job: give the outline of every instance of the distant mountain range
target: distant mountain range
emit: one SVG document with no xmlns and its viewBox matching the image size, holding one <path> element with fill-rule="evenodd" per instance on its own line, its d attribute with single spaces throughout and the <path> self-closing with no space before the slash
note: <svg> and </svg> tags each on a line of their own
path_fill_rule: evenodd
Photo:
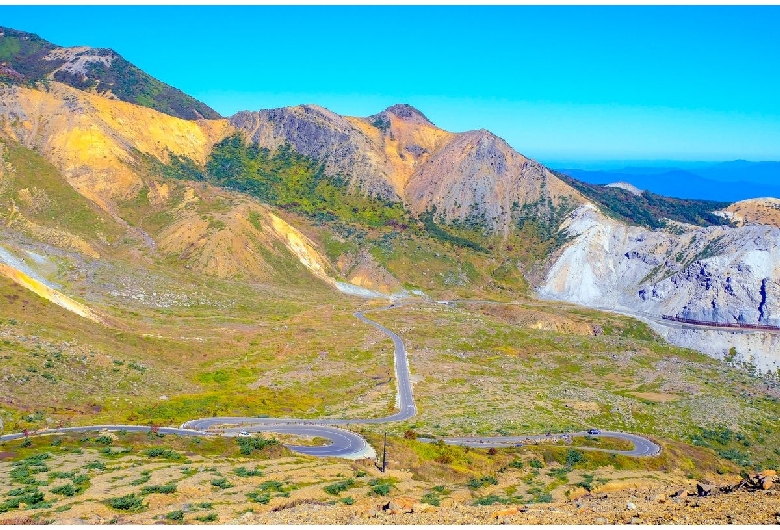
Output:
<svg viewBox="0 0 780 530">
<path fill-rule="evenodd" d="M 627 182 L 643 190 L 666 196 L 689 199 L 702 199 L 731 202 L 760 197 L 780 197 L 780 162 L 769 161 L 763 162 L 751 162 L 743 160 L 737 160 L 706 165 L 680 164 L 684 167 L 626 167 L 621 169 L 599 170 L 572 168 L 558 169 L 562 173 L 591 184 L 607 184 L 617 182 Z"/>
</svg>

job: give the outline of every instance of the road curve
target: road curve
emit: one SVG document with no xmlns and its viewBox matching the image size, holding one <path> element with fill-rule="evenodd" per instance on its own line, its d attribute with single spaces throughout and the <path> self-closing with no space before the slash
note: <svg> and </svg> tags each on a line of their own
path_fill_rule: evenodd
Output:
<svg viewBox="0 0 780 530">
<path fill-rule="evenodd" d="M 417 411 L 413 395 L 407 353 L 401 338 L 391 330 L 365 316 L 365 312 L 391 309 L 400 306 L 394 303 L 388 307 L 355 312 L 354 316 L 363 322 L 374 327 L 389 337 L 394 343 L 394 360 L 397 391 L 397 412 L 389 416 L 365 419 L 310 419 L 243 417 L 216 417 L 188 420 L 180 428 L 160 427 L 157 432 L 187 436 L 237 436 L 240 431 L 257 432 L 270 432 L 328 439 L 330 444 L 321 446 L 305 446 L 286 444 L 289 449 L 307 455 L 324 457 L 361 458 L 375 455 L 373 448 L 358 434 L 335 426 L 355 424 L 381 424 L 407 420 L 415 416 Z M 520 436 L 516 437 L 459 437 L 443 438 L 444 443 L 477 447 L 503 447 L 515 445 L 531 439 L 541 440 L 548 436 Z M 602 436 L 626 439 L 635 444 L 632 451 L 619 451 L 590 448 L 581 449 L 600 450 L 630 456 L 654 456 L 660 452 L 660 447 L 649 440 L 633 434 L 603 431 Z M 52 434 L 72 432 L 114 431 L 147 432 L 151 430 L 150 426 L 127 425 L 97 425 L 48 429 L 28 434 Z M 0 436 L 0 442 L 22 438 L 28 435 L 17 433 Z M 587 433 L 572 433 L 583 436 Z M 219 432 L 214 431 L 219 426 Z"/>
<path fill-rule="evenodd" d="M 101 431 L 148 432 L 152 430 L 151 426 L 128 425 L 93 425 L 91 426 L 85 426 L 63 427 L 59 428 L 38 430 L 29 432 L 28 435 L 64 434 L 73 432 L 78 433 Z M 183 436 L 210 436 L 211 434 L 203 431 L 181 428 L 163 427 L 155 428 L 156 432 L 164 434 L 171 434 Z M 24 438 L 26 435 L 23 433 L 14 433 L 0 436 L 0 442 Z"/>
<path fill-rule="evenodd" d="M 545 435 L 515 436 L 487 437 L 445 437 L 441 439 L 447 444 L 474 447 L 490 448 L 509 447 L 532 442 L 540 442 L 556 440 L 568 436 L 589 436 L 585 430 L 580 432 L 560 433 Z M 589 450 L 606 452 L 635 457 L 647 457 L 660 455 L 661 447 L 650 440 L 634 434 L 611 431 L 601 431 L 599 437 L 623 439 L 632 443 L 635 447 L 630 450 L 616 450 L 588 447 L 571 446 L 583 450 Z M 421 437 L 421 441 L 434 442 L 437 440 Z"/>
</svg>

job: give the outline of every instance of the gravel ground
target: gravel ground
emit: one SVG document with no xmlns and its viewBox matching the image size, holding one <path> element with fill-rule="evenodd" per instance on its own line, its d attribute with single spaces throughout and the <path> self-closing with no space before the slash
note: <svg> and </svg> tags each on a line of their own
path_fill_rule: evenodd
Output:
<svg viewBox="0 0 780 530">
<path fill-rule="evenodd" d="M 619 492 L 585 497 L 570 502 L 517 506 L 520 512 L 496 517 L 496 512 L 508 508 L 503 506 L 476 507 L 455 504 L 438 508 L 426 507 L 429 513 L 387 513 L 378 505 L 356 505 L 352 506 L 303 504 L 263 514 L 246 514 L 230 522 L 238 524 L 496 524 L 705 524 L 780 524 L 780 490 L 776 485 L 774 490 L 723 494 L 701 497 L 670 498 L 673 492 L 661 493 L 648 491 Z"/>
</svg>

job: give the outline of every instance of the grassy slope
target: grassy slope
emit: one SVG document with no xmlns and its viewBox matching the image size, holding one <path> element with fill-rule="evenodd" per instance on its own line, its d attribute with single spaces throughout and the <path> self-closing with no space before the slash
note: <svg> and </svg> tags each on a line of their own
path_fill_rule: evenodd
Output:
<svg viewBox="0 0 780 530">
<path fill-rule="evenodd" d="M 667 345 L 642 324 L 631 319 L 555 303 L 522 302 L 509 310 L 495 306 L 405 308 L 376 316 L 384 325 L 404 331 L 413 373 L 424 379 L 414 387 L 422 415 L 406 425 L 396 425 L 390 429 L 398 434 L 409 428 L 435 435 L 469 434 L 496 435 L 584 429 L 592 426 L 643 433 L 711 448 L 743 465 L 776 467 L 780 460 L 775 448 L 780 441 L 780 434 L 771 427 L 780 410 L 779 393 L 767 392 L 764 382 L 699 353 Z M 593 336 L 593 325 L 602 327 L 604 335 Z"/>
<path fill-rule="evenodd" d="M 121 228 L 104 212 L 70 186 L 55 167 L 35 151 L 9 139 L 2 142 L 3 162 L 13 167 L 0 187 L 0 203 L 3 207 L 3 214 L 8 220 L 12 202 L 25 218 L 41 226 L 65 231 L 91 241 L 102 239 L 113 241 L 122 233 Z"/>
</svg>

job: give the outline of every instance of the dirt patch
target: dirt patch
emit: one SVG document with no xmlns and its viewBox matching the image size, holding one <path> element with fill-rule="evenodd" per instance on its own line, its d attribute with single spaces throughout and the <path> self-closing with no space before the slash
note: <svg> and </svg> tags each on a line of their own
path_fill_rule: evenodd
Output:
<svg viewBox="0 0 780 530">
<path fill-rule="evenodd" d="M 648 400 L 650 401 L 663 403 L 676 401 L 680 399 L 680 396 L 672 394 L 663 393 L 647 392 L 630 392 L 629 394 L 639 398 Z"/>
</svg>

